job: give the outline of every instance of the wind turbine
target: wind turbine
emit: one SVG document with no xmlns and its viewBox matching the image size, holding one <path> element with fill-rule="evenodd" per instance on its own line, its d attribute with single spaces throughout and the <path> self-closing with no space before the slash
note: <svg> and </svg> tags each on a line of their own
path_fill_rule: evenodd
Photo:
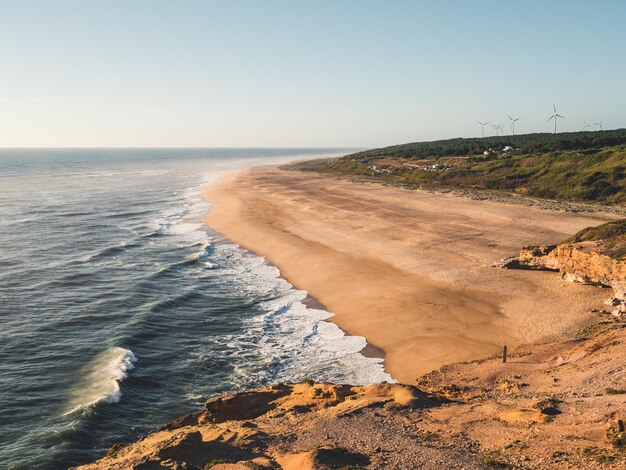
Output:
<svg viewBox="0 0 626 470">
<path fill-rule="evenodd" d="M 565 117 L 558 114 L 554 103 L 553 106 L 554 114 L 548 118 L 549 119 L 545 122 L 549 122 L 550 120 L 554 120 L 554 134 L 558 133 L 557 132 L 557 122 L 558 118 L 563 118 Z"/>
<path fill-rule="evenodd" d="M 512 134 L 515 135 L 515 122 L 521 119 L 521 117 L 515 118 L 515 119 L 511 117 L 511 116 L 507 114 L 507 116 L 510 120 L 511 122 Z"/>
<path fill-rule="evenodd" d="M 501 123 L 497 125 L 492 124 L 492 126 L 497 135 L 502 135 L 503 131 L 503 123 Z"/>
<path fill-rule="evenodd" d="M 484 138 L 484 127 L 491 122 L 484 122 L 484 123 L 479 121 L 475 121 L 481 126 L 481 137 Z"/>
<path fill-rule="evenodd" d="M 584 121 L 584 126 L 582 130 L 584 131 L 588 131 L 589 129 L 592 125 L 587 124 L 585 119 Z"/>
<path fill-rule="evenodd" d="M 601 118 L 601 120 L 597 123 L 592 124 L 592 125 L 597 126 L 601 129 L 599 130 L 603 130 L 602 124 L 603 122 L 603 118 Z"/>
</svg>

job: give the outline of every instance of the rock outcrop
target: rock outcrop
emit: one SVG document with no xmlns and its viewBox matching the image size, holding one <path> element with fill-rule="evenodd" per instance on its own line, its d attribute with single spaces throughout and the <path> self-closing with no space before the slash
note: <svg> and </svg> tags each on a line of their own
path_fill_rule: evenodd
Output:
<svg viewBox="0 0 626 470">
<path fill-rule="evenodd" d="M 404 409 L 417 409 L 434 406 L 443 400 L 411 386 L 385 383 L 366 386 L 304 383 L 282 384 L 214 397 L 207 401 L 204 410 L 182 417 L 132 445 L 115 447 L 101 460 L 82 469 L 153 469 L 256 468 L 275 468 L 294 469 L 333 468 L 370 465 L 371 455 L 385 443 L 385 432 L 372 441 L 367 449 L 350 450 L 338 445 L 338 434 L 357 434 L 368 427 L 346 427 L 342 430 L 331 432 L 332 423 L 343 418 L 349 422 L 357 416 L 383 409 L 389 412 Z M 310 443 L 296 445 L 298 440 Z"/>
<path fill-rule="evenodd" d="M 530 269 L 558 271 L 564 280 L 601 287 L 612 288 L 614 294 L 606 303 L 609 312 L 617 317 L 626 317 L 626 259 L 623 255 L 623 247 L 626 243 L 626 230 L 623 220 L 584 230 L 569 240 L 558 245 L 531 246 L 522 249 L 518 257 L 506 259 L 494 264 L 494 266 L 510 269 Z"/>
</svg>

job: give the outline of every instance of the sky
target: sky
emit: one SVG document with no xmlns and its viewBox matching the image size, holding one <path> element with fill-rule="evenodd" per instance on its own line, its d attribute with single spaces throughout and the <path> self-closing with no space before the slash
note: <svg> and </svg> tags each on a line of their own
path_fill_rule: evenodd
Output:
<svg viewBox="0 0 626 470">
<path fill-rule="evenodd" d="M 604 129 L 626 127 L 626 2 L 619 0 L 431 1 L 317 0 L 226 0 L 220 1 L 102 0 L 0 0 L 0 147 L 372 147 L 443 138 L 481 136 L 477 120 L 505 123 L 505 132 L 510 132 L 507 115 L 523 118 L 516 125 L 517 133 L 552 131 L 552 123 L 546 123 L 554 102 L 563 118 L 558 130 L 576 131 L 603 118 Z"/>
</svg>

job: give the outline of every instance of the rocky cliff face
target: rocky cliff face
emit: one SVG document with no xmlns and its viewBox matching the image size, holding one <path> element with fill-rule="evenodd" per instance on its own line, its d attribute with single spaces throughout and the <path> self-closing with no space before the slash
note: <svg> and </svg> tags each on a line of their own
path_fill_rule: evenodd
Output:
<svg viewBox="0 0 626 470">
<path fill-rule="evenodd" d="M 495 265 L 509 269 L 530 269 L 558 271 L 563 279 L 568 281 L 608 288 L 612 288 L 614 294 L 606 303 L 608 312 L 617 317 L 626 316 L 626 260 L 613 257 L 605 254 L 605 243 L 601 240 L 565 243 L 557 245 L 530 246 L 521 250 L 519 257 L 503 260 Z"/>
</svg>

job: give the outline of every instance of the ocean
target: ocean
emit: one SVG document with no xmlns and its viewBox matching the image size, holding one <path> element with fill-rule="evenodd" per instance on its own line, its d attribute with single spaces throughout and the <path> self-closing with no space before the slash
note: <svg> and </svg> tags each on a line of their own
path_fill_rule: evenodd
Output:
<svg viewBox="0 0 626 470">
<path fill-rule="evenodd" d="M 361 384 L 390 380 L 380 360 L 359 354 L 366 344 L 363 337 L 347 336 L 327 319 L 331 313 L 306 306 L 306 292 L 294 289 L 268 261 L 229 242 L 201 222 L 210 205 L 200 198 L 200 190 L 228 170 L 340 154 L 338 149 L 197 149 L 18 150 L 0 149 L 0 469 L 63 469 L 100 458 L 113 444 L 133 441 L 181 415 L 197 410 L 212 395 L 271 383 L 306 379 Z"/>
</svg>

